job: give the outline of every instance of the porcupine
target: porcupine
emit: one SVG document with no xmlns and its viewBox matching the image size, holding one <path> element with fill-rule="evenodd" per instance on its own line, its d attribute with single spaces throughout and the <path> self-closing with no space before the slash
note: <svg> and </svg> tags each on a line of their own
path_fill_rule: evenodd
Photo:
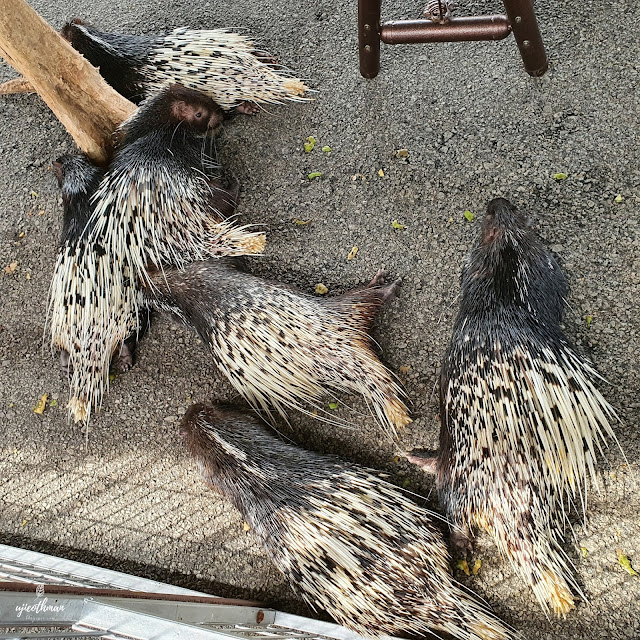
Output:
<svg viewBox="0 0 640 640">
<path fill-rule="evenodd" d="M 139 280 L 145 279 L 147 266 L 178 265 L 216 255 L 240 255 L 262 251 L 265 242 L 263 233 L 251 233 L 223 218 L 234 210 L 237 194 L 224 189 L 208 173 L 214 161 L 205 154 L 203 134 L 222 120 L 222 112 L 212 100 L 200 93 L 174 85 L 149 98 L 116 132 L 116 151 L 108 170 L 91 200 L 93 210 L 86 235 L 64 267 L 56 270 L 51 292 L 51 323 L 53 344 L 61 337 L 67 341 L 72 368 L 70 402 L 71 414 L 76 421 L 88 420 L 91 410 L 99 405 L 108 385 L 109 362 L 122 343 L 136 329 L 138 316 L 143 303 Z"/>
<path fill-rule="evenodd" d="M 478 243 L 466 260 L 462 274 L 462 299 L 452 338 L 442 366 L 440 381 L 440 450 L 436 460 L 410 455 L 409 459 L 436 473 L 439 496 L 450 520 L 467 532 L 477 527 L 490 533 L 503 556 L 509 559 L 516 572 L 529 584 L 543 609 L 563 615 L 575 606 L 571 588 L 582 596 L 569 569 L 569 562 L 560 545 L 570 507 L 580 500 L 584 509 L 588 479 L 595 481 L 596 449 L 602 450 L 606 435 L 615 440 L 610 421 L 618 418 L 613 409 L 593 384 L 600 377 L 591 365 L 575 352 L 560 328 L 568 287 L 558 263 L 544 248 L 528 224 L 527 218 L 504 198 L 490 201 Z"/>
<path fill-rule="evenodd" d="M 62 35 L 99 70 L 107 82 L 120 93 L 135 102 L 170 84 L 181 84 L 189 88 L 203 92 L 217 102 L 223 109 L 252 114 L 256 112 L 258 103 L 280 104 L 286 101 L 304 101 L 308 87 L 284 68 L 274 64 L 270 56 L 257 52 L 250 38 L 225 29 L 199 30 L 180 28 L 163 35 L 130 35 L 102 32 L 76 18 L 63 27 Z"/>
<path fill-rule="evenodd" d="M 449 559 L 441 531 L 432 523 L 436 516 L 408 499 L 398 488 L 381 479 L 375 471 L 342 460 L 336 456 L 317 454 L 281 441 L 254 417 L 225 406 L 192 405 L 183 418 L 180 431 L 206 482 L 238 509 L 276 567 L 282 572 L 292 587 L 311 607 L 325 610 L 341 624 L 369 639 L 408 632 L 420 637 L 438 630 L 464 640 L 500 640 L 514 637 L 510 629 L 454 582 L 449 572 Z"/>
<path fill-rule="evenodd" d="M 162 271 L 150 272 L 150 301 L 155 308 L 168 310 L 196 328 L 204 342 L 209 345 L 216 364 L 234 386 L 256 409 L 266 411 L 272 406 L 283 416 L 287 406 L 306 411 L 321 397 L 331 391 L 338 392 L 350 391 L 362 394 L 381 424 L 393 430 L 410 422 L 401 389 L 373 352 L 367 330 L 377 310 L 394 295 L 400 280 L 384 287 L 384 272 L 379 272 L 369 286 L 327 299 L 320 299 L 305 295 L 283 285 L 267 281 L 237 269 L 230 259 L 217 258 L 187 265 L 180 270 L 166 268 Z"/>
<path fill-rule="evenodd" d="M 92 164 L 85 156 L 66 154 L 57 159 L 52 166 L 62 193 L 63 209 L 63 220 L 60 239 L 60 246 L 56 269 L 71 269 L 69 260 L 73 264 L 76 247 L 84 238 L 88 231 L 88 225 L 92 211 L 90 199 L 97 188 L 104 174 L 102 169 Z M 129 369 L 134 363 L 134 355 L 138 340 L 148 329 L 150 321 L 150 309 L 142 307 L 137 329 L 123 343 L 115 365 L 116 371 L 123 372 Z M 60 364 L 63 375 L 68 378 L 70 374 L 69 352 L 58 335 L 58 341 L 54 346 L 60 349 Z M 70 305 L 65 301 L 61 309 L 68 310 Z M 74 322 L 68 318 L 66 324 Z"/>
</svg>

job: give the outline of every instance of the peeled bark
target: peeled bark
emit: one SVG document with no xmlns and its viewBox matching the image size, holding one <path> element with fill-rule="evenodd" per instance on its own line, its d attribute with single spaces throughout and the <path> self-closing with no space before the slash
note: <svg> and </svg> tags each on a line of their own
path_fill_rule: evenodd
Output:
<svg viewBox="0 0 640 640">
<path fill-rule="evenodd" d="M 116 127 L 131 115 L 135 109 L 135 105 L 120 95 L 103 80 L 96 69 L 31 8 L 24 0 L 0 0 L 0 55 L 32 85 L 32 89 L 39 94 L 74 139 L 79 148 L 95 162 L 101 164 L 108 162 L 112 146 L 112 134 Z"/>
<path fill-rule="evenodd" d="M 0 95 L 8 95 L 20 93 L 28 93 L 35 92 L 35 90 L 29 81 L 24 78 L 19 77 L 0 84 Z"/>
</svg>

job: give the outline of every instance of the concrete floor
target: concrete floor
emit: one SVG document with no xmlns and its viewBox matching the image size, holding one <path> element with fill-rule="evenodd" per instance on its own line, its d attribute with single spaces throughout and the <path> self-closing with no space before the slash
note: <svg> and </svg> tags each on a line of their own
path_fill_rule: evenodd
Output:
<svg viewBox="0 0 640 640">
<path fill-rule="evenodd" d="M 383 47 L 381 75 L 367 82 L 358 75 L 355 2 L 331 0 L 197 3 L 133 2 L 129 0 L 33 0 L 32 5 L 58 29 L 65 17 L 80 16 L 107 30 L 157 32 L 177 26 L 244 28 L 319 91 L 313 103 L 270 108 L 254 118 L 238 118 L 226 127 L 218 144 L 222 165 L 243 184 L 242 221 L 265 224 L 269 240 L 266 256 L 248 262 L 253 272 L 294 285 L 309 293 L 322 281 L 333 295 L 369 280 L 381 265 L 405 279 L 401 296 L 383 313 L 375 334 L 386 362 L 406 385 L 415 421 L 400 434 L 402 448 L 435 447 L 439 428 L 435 381 L 457 308 L 461 264 L 480 226 L 463 218 L 466 209 L 480 217 L 489 198 L 504 195 L 528 212 L 544 242 L 558 255 L 571 287 L 565 332 L 610 383 L 602 389 L 623 420 L 615 429 L 630 464 L 612 447 L 603 463 L 600 493 L 591 495 L 587 525 L 577 522 L 566 546 L 588 601 L 562 621 L 549 621 L 487 539 L 481 539 L 476 554 L 484 563 L 476 578 L 456 577 L 491 603 L 496 612 L 530 639 L 615 640 L 640 637 L 640 578 L 629 575 L 617 562 L 617 549 L 623 550 L 640 571 L 639 371 L 640 213 L 638 56 L 639 4 L 621 0 L 609 9 L 597 1 L 538 0 L 536 7 L 552 63 L 549 74 L 536 81 L 525 75 L 514 42 Z M 37 95 L 0 97 L 0 268 L 17 261 L 13 274 L 0 273 L 0 541 L 225 595 L 258 598 L 287 610 L 304 611 L 235 511 L 205 488 L 177 438 L 177 421 L 192 401 L 237 399 L 192 331 L 165 317 L 157 317 L 131 372 L 115 379 L 100 414 L 93 418 L 88 451 L 79 427 L 68 423 L 65 409 L 67 390 L 54 357 L 42 346 L 48 289 L 57 248 L 62 206 L 50 162 L 75 146 Z M 303 445 L 387 470 L 393 480 L 424 496 L 433 508 L 430 479 L 394 458 L 395 451 L 370 417 L 350 431 L 293 415 L 290 436 Z M 419 17 L 422 2 L 384 2 L 384 18 Z M 458 15 L 499 11 L 500 3 L 459 1 Z M 39 416 L 32 409 L 45 391 L 58 402 Z M 305 155 L 302 145 L 309 134 L 319 140 L 315 151 Z M 14 76 L 8 66 L 1 65 L 0 81 Z M 355 260 L 345 259 L 354 244 L 360 248 Z M 322 179 L 308 181 L 310 171 L 322 171 Z M 553 180 L 555 172 L 567 173 L 566 181 Z M 304 227 L 294 223 L 295 218 L 313 221 Z M 407 148 L 407 159 L 394 153 Z"/>
</svg>

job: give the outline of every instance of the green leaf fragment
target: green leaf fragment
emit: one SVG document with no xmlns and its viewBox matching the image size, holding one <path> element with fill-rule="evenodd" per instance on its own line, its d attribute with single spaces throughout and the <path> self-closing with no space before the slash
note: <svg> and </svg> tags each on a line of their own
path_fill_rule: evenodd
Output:
<svg viewBox="0 0 640 640">
<path fill-rule="evenodd" d="M 340 404 L 336 402 L 332 402 L 328 404 L 329 409 L 335 410 L 339 405 Z"/>
<path fill-rule="evenodd" d="M 554 173 L 553 176 L 554 179 L 558 181 L 566 180 L 568 176 L 566 173 Z"/>
<path fill-rule="evenodd" d="M 52 399 L 49 406 L 52 407 L 58 406 L 57 405 L 57 401 L 56 399 Z"/>
<path fill-rule="evenodd" d="M 467 210 L 465 210 L 463 216 L 464 214 L 465 219 L 470 222 L 473 222 L 475 218 L 475 216 L 471 211 Z"/>
<path fill-rule="evenodd" d="M 316 143 L 316 139 L 313 136 L 309 136 L 304 144 L 304 149 L 306 153 L 310 153 L 313 149 Z"/>
<path fill-rule="evenodd" d="M 586 323 L 589 327 L 593 320 L 593 317 L 591 315 L 587 315 L 586 318 Z"/>
<path fill-rule="evenodd" d="M 586 547 L 580 547 L 580 551 L 583 558 L 586 558 L 588 555 L 588 551 Z"/>
<path fill-rule="evenodd" d="M 394 229 L 403 230 L 405 229 L 405 226 L 397 221 L 398 220 L 393 220 L 392 222 L 392 226 Z"/>
<path fill-rule="evenodd" d="M 614 199 L 614 200 L 616 203 L 620 203 L 623 202 L 624 198 L 621 194 L 618 194 Z"/>
<path fill-rule="evenodd" d="M 322 147 L 322 151 L 328 153 L 332 151 L 331 147 L 326 145 Z"/>
<path fill-rule="evenodd" d="M 308 174 L 308 179 L 311 180 L 318 178 L 322 176 L 322 172 L 313 172 Z"/>
</svg>

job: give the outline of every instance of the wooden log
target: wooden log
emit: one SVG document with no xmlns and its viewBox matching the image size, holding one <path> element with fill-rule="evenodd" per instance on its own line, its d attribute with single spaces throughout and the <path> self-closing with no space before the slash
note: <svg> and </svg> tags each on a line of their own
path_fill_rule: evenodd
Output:
<svg viewBox="0 0 640 640">
<path fill-rule="evenodd" d="M 23 0 L 0 0 L 0 55 L 26 79 L 47 104 L 74 139 L 79 148 L 95 162 L 105 164 L 109 160 L 112 144 L 112 134 L 116 127 L 133 113 L 135 106 L 115 91 L 102 79 L 97 70 L 66 41 Z"/>
<path fill-rule="evenodd" d="M 20 93 L 28 93 L 35 92 L 35 90 L 29 81 L 22 77 L 18 77 L 0 84 L 0 95 L 8 95 Z"/>
</svg>

